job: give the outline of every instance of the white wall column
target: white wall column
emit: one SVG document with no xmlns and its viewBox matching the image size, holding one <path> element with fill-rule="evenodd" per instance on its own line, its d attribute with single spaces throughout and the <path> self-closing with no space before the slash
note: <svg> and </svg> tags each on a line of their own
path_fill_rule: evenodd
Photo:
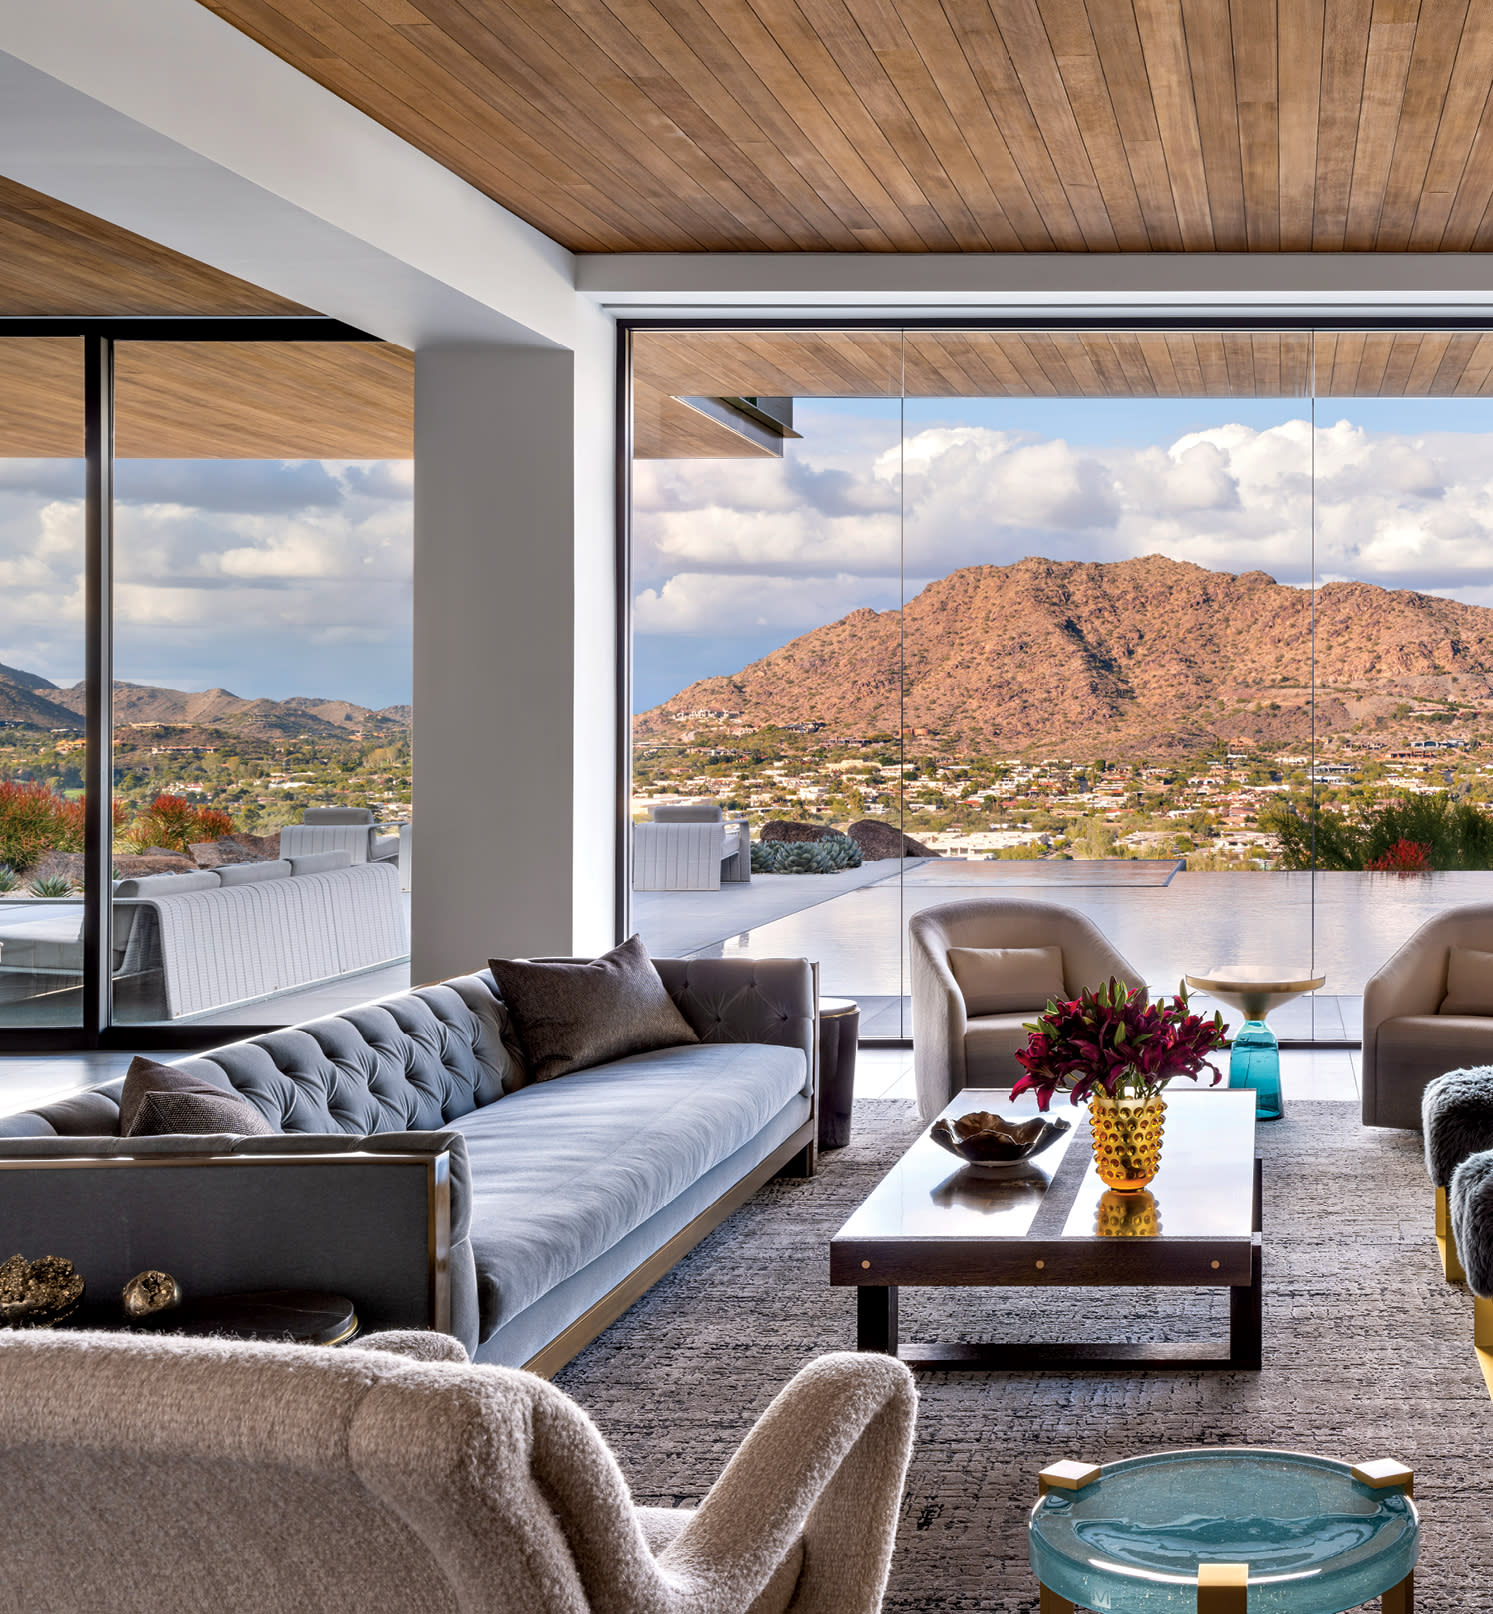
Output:
<svg viewBox="0 0 1493 1614">
<path fill-rule="evenodd" d="M 597 315 L 574 350 L 471 344 L 421 349 L 416 360 L 415 463 L 413 980 L 423 982 L 480 968 L 489 956 L 592 953 L 613 940 L 614 740 L 612 322 Z"/>
</svg>

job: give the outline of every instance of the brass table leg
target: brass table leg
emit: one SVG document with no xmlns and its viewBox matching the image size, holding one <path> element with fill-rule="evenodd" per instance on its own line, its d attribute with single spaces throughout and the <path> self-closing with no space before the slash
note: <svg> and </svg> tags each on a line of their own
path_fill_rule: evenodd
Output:
<svg viewBox="0 0 1493 1614">
<path fill-rule="evenodd" d="M 1384 1593 L 1381 1604 L 1383 1614 L 1413 1614 L 1414 1605 L 1413 1574 L 1406 1576 L 1404 1580 Z"/>
<path fill-rule="evenodd" d="M 1493 1397 L 1493 1298 L 1474 1297 L 1474 1344 L 1478 1359 L 1489 1393 Z"/>
<path fill-rule="evenodd" d="M 1435 1191 L 1435 1233 L 1441 1256 L 1444 1275 L 1448 1282 L 1465 1282 L 1465 1274 L 1457 1251 L 1448 1203 L 1447 1188 L 1438 1186 Z"/>
<path fill-rule="evenodd" d="M 1199 1566 L 1197 1581 L 1197 1614 L 1247 1614 L 1248 1586 L 1248 1564 L 1206 1564 Z"/>
<path fill-rule="evenodd" d="M 1074 1614 L 1075 1604 L 1039 1583 L 1040 1598 L 1039 1614 Z"/>
</svg>

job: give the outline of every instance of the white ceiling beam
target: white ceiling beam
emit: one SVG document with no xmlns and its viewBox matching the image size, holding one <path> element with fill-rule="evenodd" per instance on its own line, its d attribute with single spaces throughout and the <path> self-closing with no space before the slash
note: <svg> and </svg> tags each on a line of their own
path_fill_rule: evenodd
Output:
<svg viewBox="0 0 1493 1614">
<path fill-rule="evenodd" d="M 412 347 L 464 340 L 571 345 L 574 327 L 573 255 L 193 0 L 0 0 L 0 173 L 125 228 L 388 340 Z"/>
<path fill-rule="evenodd" d="M 1463 313 L 1493 317 L 1493 259 L 1484 254 L 1136 254 L 586 254 L 576 258 L 576 289 L 603 307 L 636 317 L 858 317 L 895 319 L 903 315 L 1047 317 L 1180 312 L 1199 317 L 1344 315 L 1414 317 Z"/>
</svg>

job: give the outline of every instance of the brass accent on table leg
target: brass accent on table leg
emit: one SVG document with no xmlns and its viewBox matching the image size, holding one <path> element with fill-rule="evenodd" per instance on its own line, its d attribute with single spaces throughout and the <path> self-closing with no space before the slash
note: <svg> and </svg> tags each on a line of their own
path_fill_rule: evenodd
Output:
<svg viewBox="0 0 1493 1614">
<path fill-rule="evenodd" d="M 1039 1603 L 1039 1614 L 1074 1614 L 1075 1606 L 1072 1602 L 1052 1591 L 1039 1583 L 1040 1598 Z"/>
<path fill-rule="evenodd" d="M 1352 1465 L 1350 1471 L 1355 1480 L 1374 1489 L 1400 1488 L 1412 1499 L 1414 1494 L 1414 1477 L 1412 1469 L 1397 1459 L 1383 1458 Z"/>
<path fill-rule="evenodd" d="M 1414 1606 L 1413 1573 L 1399 1583 L 1385 1592 L 1381 1601 L 1382 1614 L 1413 1614 Z"/>
<path fill-rule="evenodd" d="M 1061 1460 L 1050 1465 L 1039 1473 L 1039 1495 L 1045 1495 L 1053 1489 L 1077 1492 L 1101 1477 L 1101 1468 L 1097 1465 L 1070 1460 Z"/>
<path fill-rule="evenodd" d="M 1474 1344 L 1479 1362 L 1490 1396 L 1493 1397 L 1493 1298 L 1474 1297 Z"/>
<path fill-rule="evenodd" d="M 1465 1282 L 1465 1273 L 1457 1251 L 1445 1187 L 1437 1187 L 1435 1191 L 1435 1234 L 1441 1258 L 1444 1275 L 1449 1282 Z"/>
<path fill-rule="evenodd" d="M 1197 1614 L 1247 1614 L 1248 1586 L 1248 1564 L 1205 1564 L 1199 1566 L 1197 1584 Z"/>
</svg>

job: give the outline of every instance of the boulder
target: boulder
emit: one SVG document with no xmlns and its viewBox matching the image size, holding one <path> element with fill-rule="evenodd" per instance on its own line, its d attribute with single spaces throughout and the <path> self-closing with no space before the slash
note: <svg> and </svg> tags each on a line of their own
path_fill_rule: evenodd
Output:
<svg viewBox="0 0 1493 1614">
<path fill-rule="evenodd" d="M 912 837 L 898 830 L 896 826 L 883 820 L 868 818 L 852 824 L 846 833 L 860 847 L 863 860 L 873 861 L 906 857 L 933 857 L 941 855 Z"/>
<path fill-rule="evenodd" d="M 215 869 L 221 866 L 261 861 L 278 858 L 278 836 L 262 837 L 244 836 L 225 836 L 212 841 L 190 844 L 189 849 L 197 867 L 204 869 Z M 256 843 L 262 840 L 271 842 L 274 849 L 267 852 L 261 851 Z"/>
<path fill-rule="evenodd" d="M 218 843 L 231 842 L 243 848 L 250 853 L 254 859 L 274 861 L 281 857 L 280 844 L 280 831 L 277 829 L 268 834 L 258 835 L 243 831 L 235 831 Z"/>
<path fill-rule="evenodd" d="M 832 832 L 832 826 L 795 821 L 774 820 L 764 823 L 759 834 L 760 841 L 811 842 L 821 840 Z"/>
</svg>

